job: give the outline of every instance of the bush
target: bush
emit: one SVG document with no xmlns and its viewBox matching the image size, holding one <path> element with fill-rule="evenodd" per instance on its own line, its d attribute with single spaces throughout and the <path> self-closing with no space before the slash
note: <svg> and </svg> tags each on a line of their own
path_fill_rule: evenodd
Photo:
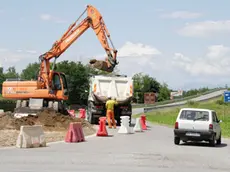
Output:
<svg viewBox="0 0 230 172">
<path fill-rule="evenodd" d="M 0 102 L 0 109 L 3 109 L 5 111 L 14 111 L 14 109 L 16 106 L 16 101 L 14 100 L 9 100 L 1 99 Z"/>
<path fill-rule="evenodd" d="M 188 106 L 197 107 L 199 106 L 199 103 L 191 100 L 187 101 L 187 104 Z"/>
<path fill-rule="evenodd" d="M 218 100 L 217 99 L 215 103 L 219 105 L 226 105 L 226 103 L 221 99 Z"/>
</svg>

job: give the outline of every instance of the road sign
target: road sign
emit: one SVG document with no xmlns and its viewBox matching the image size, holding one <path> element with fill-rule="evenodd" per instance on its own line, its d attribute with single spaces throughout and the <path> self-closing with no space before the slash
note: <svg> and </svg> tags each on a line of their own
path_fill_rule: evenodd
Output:
<svg viewBox="0 0 230 172">
<path fill-rule="evenodd" d="M 225 91 L 224 94 L 224 102 L 230 102 L 230 91 Z"/>
</svg>

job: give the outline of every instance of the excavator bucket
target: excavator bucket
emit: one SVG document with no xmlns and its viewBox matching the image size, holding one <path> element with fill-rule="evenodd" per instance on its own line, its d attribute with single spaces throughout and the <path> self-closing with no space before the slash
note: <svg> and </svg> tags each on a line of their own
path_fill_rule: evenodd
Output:
<svg viewBox="0 0 230 172">
<path fill-rule="evenodd" d="M 100 70 L 105 71 L 110 73 L 113 72 L 113 67 L 111 67 L 113 66 L 109 67 L 107 62 L 102 60 L 100 60 L 92 59 L 92 61 L 91 59 L 89 63 L 91 64 L 92 68 L 93 67 Z"/>
</svg>

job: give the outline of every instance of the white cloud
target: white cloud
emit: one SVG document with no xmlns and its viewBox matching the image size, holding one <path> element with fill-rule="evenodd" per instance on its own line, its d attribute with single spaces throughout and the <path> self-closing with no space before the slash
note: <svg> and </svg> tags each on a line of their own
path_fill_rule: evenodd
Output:
<svg viewBox="0 0 230 172">
<path fill-rule="evenodd" d="M 124 45 L 119 48 L 118 49 L 117 60 L 119 63 L 117 67 L 122 72 L 120 73 L 125 74 L 129 76 L 133 76 L 132 75 L 140 72 L 149 73 L 149 74 L 153 72 L 155 73 L 162 74 L 157 72 L 155 72 L 162 69 L 160 65 L 159 66 L 159 61 L 163 61 L 166 59 L 162 58 L 159 58 L 160 55 L 161 57 L 163 53 L 155 47 L 141 43 L 135 43 L 128 41 L 124 44 Z M 96 59 L 101 60 L 105 58 L 107 54 L 102 54 L 104 55 L 98 55 L 97 54 Z M 167 66 L 167 62 L 162 62 Z M 167 71 L 167 69 L 164 70 Z"/>
<path fill-rule="evenodd" d="M 230 20 L 221 20 L 217 21 L 207 21 L 201 22 L 189 23 L 185 24 L 185 26 L 177 32 L 180 34 L 184 36 L 197 37 L 204 37 L 211 36 L 215 34 L 229 33 L 230 31 Z"/>
<path fill-rule="evenodd" d="M 224 57 L 226 55 L 230 52 L 230 48 L 228 47 L 226 47 L 222 45 L 212 45 L 214 46 L 210 46 L 209 45 L 208 50 L 207 56 L 210 58 L 215 59 L 219 59 L 220 57 Z"/>
<path fill-rule="evenodd" d="M 11 66 L 15 66 L 16 68 L 16 69 L 20 71 L 21 69 L 25 68 L 28 63 L 38 61 L 38 59 L 37 52 L 34 50 L 23 50 L 19 48 L 20 49 L 14 50 L 9 50 L 4 48 L 0 48 L 0 66 L 3 66 L 5 70 L 6 69 Z"/>
<path fill-rule="evenodd" d="M 127 42 L 118 50 L 118 53 L 119 57 L 135 57 L 146 56 L 159 55 L 162 53 L 157 49 L 148 45 L 145 45 L 141 43 L 137 43 Z"/>
<path fill-rule="evenodd" d="M 213 45 L 208 47 L 208 51 L 206 55 L 204 57 L 200 58 L 195 58 L 187 57 L 182 54 L 178 53 L 175 53 L 172 63 L 175 67 L 178 67 L 185 71 L 193 76 L 200 77 L 206 76 L 219 77 L 224 77 L 229 75 L 230 69 L 230 59 L 228 58 L 230 54 L 230 47 L 226 47 L 222 45 Z"/>
<path fill-rule="evenodd" d="M 162 18 L 166 18 L 177 19 L 193 19 L 198 18 L 203 15 L 200 13 L 195 12 L 183 11 L 174 11 L 174 12 L 166 14 L 161 15 Z"/>
<path fill-rule="evenodd" d="M 9 49 L 4 48 L 0 48 L 0 53 L 3 52 L 9 51 L 7 50 Z"/>
<path fill-rule="evenodd" d="M 52 18 L 52 16 L 48 14 L 41 14 L 40 18 L 43 20 L 51 20 Z"/>
<path fill-rule="evenodd" d="M 33 54 L 37 54 L 37 51 L 33 50 L 26 50 L 27 53 Z"/>
<path fill-rule="evenodd" d="M 21 53 L 26 53 L 33 54 L 37 54 L 37 51 L 35 50 L 26 50 L 28 49 L 24 50 L 23 50 L 19 48 L 19 49 L 16 50 L 16 52 Z"/>
<path fill-rule="evenodd" d="M 64 20 L 60 18 L 55 17 L 49 14 L 41 14 L 40 17 L 41 20 L 47 21 L 51 21 L 57 23 L 66 23 L 66 20 Z"/>
<path fill-rule="evenodd" d="M 119 65 L 118 65 L 120 70 L 126 73 L 126 72 L 130 75 L 131 75 L 138 72 L 138 71 L 142 72 L 143 68 L 147 65 L 150 66 L 147 68 L 153 68 L 151 67 L 156 66 L 154 62 L 158 57 L 158 56 L 162 54 L 158 49 L 149 45 L 147 45 L 140 43 L 133 43 L 129 41 L 127 41 L 122 47 L 118 49 L 117 58 L 118 63 L 119 61 Z M 106 55 L 107 54 L 102 54 L 104 55 L 98 55 L 95 57 L 99 60 L 105 59 Z"/>
</svg>

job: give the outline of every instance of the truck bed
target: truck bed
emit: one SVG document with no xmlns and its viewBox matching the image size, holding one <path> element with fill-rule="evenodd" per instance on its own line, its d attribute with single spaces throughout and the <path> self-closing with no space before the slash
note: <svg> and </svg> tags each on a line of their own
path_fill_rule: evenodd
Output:
<svg viewBox="0 0 230 172">
<path fill-rule="evenodd" d="M 122 103 L 128 101 L 130 101 L 133 95 L 133 81 L 131 77 L 125 77 L 103 76 L 99 75 L 91 78 L 90 91 L 92 95 L 89 96 L 91 96 L 90 99 L 92 99 L 95 101 L 102 101 L 102 102 L 106 101 L 108 97 L 113 97 L 117 99 L 117 101 Z"/>
</svg>

